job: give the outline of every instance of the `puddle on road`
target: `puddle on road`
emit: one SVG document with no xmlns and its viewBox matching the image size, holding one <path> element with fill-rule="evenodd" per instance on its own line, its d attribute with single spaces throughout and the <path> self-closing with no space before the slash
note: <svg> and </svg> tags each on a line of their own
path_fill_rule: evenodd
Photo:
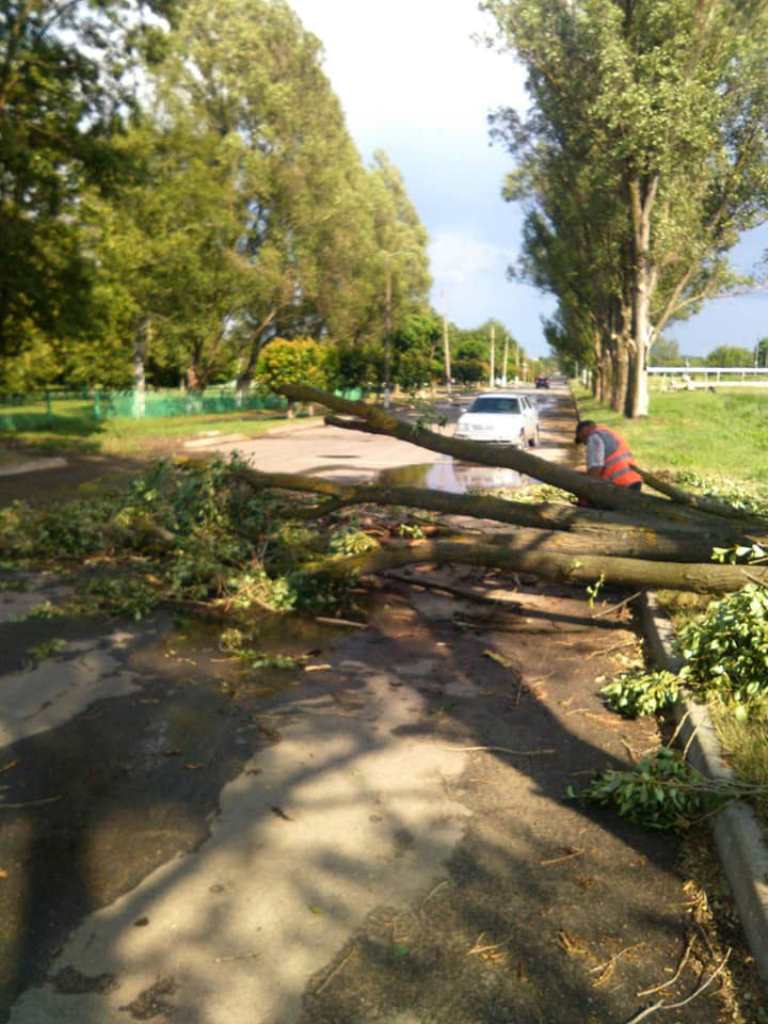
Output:
<svg viewBox="0 0 768 1024">
<path fill-rule="evenodd" d="M 278 694 L 304 676 L 303 666 L 307 662 L 322 662 L 327 653 L 348 635 L 346 629 L 317 622 L 312 615 L 295 612 L 275 613 L 259 611 L 230 624 L 189 619 L 158 642 L 145 648 L 132 658 L 132 667 L 143 672 L 171 672 L 181 681 L 196 683 L 206 680 L 234 699 L 267 698 Z M 255 658 L 267 661 L 286 659 L 286 668 L 273 664 L 258 665 L 232 651 L 231 646 L 222 641 L 223 632 L 234 627 L 241 629 L 243 636 L 243 645 Z"/>
<path fill-rule="evenodd" d="M 512 469 L 486 466 L 457 462 L 452 459 L 448 459 L 429 464 L 414 464 L 382 471 L 378 478 L 378 482 L 385 485 L 397 486 L 424 487 L 454 494 L 465 494 L 477 490 L 518 489 L 537 482 L 533 479 Z"/>
</svg>

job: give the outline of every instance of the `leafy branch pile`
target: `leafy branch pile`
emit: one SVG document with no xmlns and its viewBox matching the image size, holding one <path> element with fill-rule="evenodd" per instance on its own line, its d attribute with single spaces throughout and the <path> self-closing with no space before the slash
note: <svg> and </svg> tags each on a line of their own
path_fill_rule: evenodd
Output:
<svg viewBox="0 0 768 1024">
<path fill-rule="evenodd" d="M 710 603 L 705 613 L 679 629 L 677 642 L 685 663 L 679 673 L 633 671 L 623 672 L 601 690 L 609 706 L 628 717 L 653 714 L 673 704 L 683 691 L 704 702 L 714 701 L 734 707 L 741 718 L 764 708 L 768 699 L 768 590 L 759 584 L 748 584 L 742 590 Z"/>
<path fill-rule="evenodd" d="M 320 558 L 337 558 L 376 548 L 377 541 L 357 527 L 354 518 L 346 514 L 330 517 L 325 530 L 310 528 L 295 520 L 301 513 L 302 503 L 255 491 L 239 477 L 244 465 L 236 459 L 185 463 L 159 462 L 133 481 L 126 490 L 38 510 L 19 502 L 0 511 L 0 559 L 6 569 L 42 565 L 75 570 L 76 604 L 80 611 L 103 611 L 139 619 L 163 602 L 189 606 L 214 602 L 231 611 L 243 611 L 256 606 L 282 611 L 298 607 L 329 608 L 350 600 L 345 579 L 304 572 L 305 563 Z"/>
<path fill-rule="evenodd" d="M 662 748 L 644 758 L 630 770 L 624 771 L 610 769 L 599 775 L 578 794 L 570 787 L 567 796 L 614 809 L 625 820 L 651 828 L 664 830 L 685 827 L 722 802 L 722 794 L 678 753 L 667 748 Z"/>
</svg>

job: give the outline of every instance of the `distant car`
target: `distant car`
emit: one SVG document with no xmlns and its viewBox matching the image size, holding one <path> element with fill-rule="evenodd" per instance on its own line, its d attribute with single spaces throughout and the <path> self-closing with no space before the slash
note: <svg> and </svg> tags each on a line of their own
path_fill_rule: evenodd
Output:
<svg viewBox="0 0 768 1024">
<path fill-rule="evenodd" d="M 539 441 L 539 426 L 538 413 L 532 400 L 524 395 L 507 392 L 493 392 L 478 395 L 466 412 L 460 416 L 454 434 L 454 438 L 520 446 L 536 446 Z"/>
<path fill-rule="evenodd" d="M 535 384 L 536 388 L 541 388 L 550 389 L 550 382 L 548 377 L 544 376 L 536 377 Z"/>
</svg>

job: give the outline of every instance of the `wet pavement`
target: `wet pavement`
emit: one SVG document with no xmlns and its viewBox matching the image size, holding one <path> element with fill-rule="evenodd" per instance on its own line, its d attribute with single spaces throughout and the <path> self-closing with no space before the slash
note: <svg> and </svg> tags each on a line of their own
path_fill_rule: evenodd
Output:
<svg viewBox="0 0 768 1024">
<path fill-rule="evenodd" d="M 362 434 L 334 427 L 318 426 L 296 433 L 281 435 L 279 431 L 266 438 L 243 444 L 226 444 L 216 447 L 223 454 L 237 451 L 256 468 L 265 472 L 289 471 L 320 476 L 346 483 L 379 480 L 387 484 L 426 487 L 457 493 L 488 489 L 511 489 L 526 486 L 532 480 L 512 470 L 463 463 L 389 437 Z M 558 388 L 544 395 L 529 386 L 516 389 L 535 398 L 540 413 L 541 441 L 535 452 L 543 457 L 570 465 L 579 455 L 571 442 L 573 430 L 573 406 L 566 388 Z M 457 397 L 451 402 L 437 402 L 434 409 L 445 425 L 433 428 L 451 436 L 457 419 L 471 401 Z M 421 415 L 416 408 L 410 409 L 398 409 L 398 415 L 415 420 Z"/>
<path fill-rule="evenodd" d="M 293 614 L 262 616 L 255 629 L 259 651 L 284 657 L 287 668 L 253 668 L 222 649 L 221 626 L 156 618 L 144 625 L 28 616 L 37 602 L 64 600 L 67 589 L 51 577 L 8 578 L 0 601 L 0 1016 L 12 1024 L 126 1024 L 141 1019 L 163 1024 L 620 1024 L 652 1001 L 641 993 L 670 981 L 689 941 L 697 936 L 689 964 L 666 992 L 682 1000 L 716 959 L 717 936 L 699 936 L 692 878 L 680 873 L 678 840 L 642 831 L 565 799 L 566 789 L 608 765 L 626 765 L 658 742 L 653 721 L 628 722 L 606 713 L 597 695 L 598 681 L 638 652 L 637 638 L 625 608 L 611 612 L 612 593 L 593 609 L 583 593 L 501 574 L 423 569 L 368 585 L 366 629 L 329 625 Z M 757 1019 L 734 1016 L 717 984 L 669 1019 L 685 1024 Z M 440 582 L 492 599 L 494 604 L 440 593 Z M 560 405 L 552 447 L 573 417 Z"/>
</svg>

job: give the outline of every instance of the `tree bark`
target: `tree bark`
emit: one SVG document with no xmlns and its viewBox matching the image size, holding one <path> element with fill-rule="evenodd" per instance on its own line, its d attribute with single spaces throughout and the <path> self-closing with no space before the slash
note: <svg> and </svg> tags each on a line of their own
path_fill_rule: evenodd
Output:
<svg viewBox="0 0 768 1024">
<path fill-rule="evenodd" d="M 522 538 L 533 545 L 549 538 L 554 549 L 572 552 L 600 552 L 624 556 L 681 561 L 710 560 L 713 546 L 735 541 L 732 524 L 709 534 L 703 529 L 694 533 L 689 526 L 678 527 L 645 517 L 640 523 L 620 514 L 556 504 L 534 505 L 486 496 L 459 495 L 422 488 L 369 485 L 345 485 L 326 479 L 298 474 L 264 473 L 244 467 L 235 474 L 256 489 L 280 489 L 321 495 L 331 499 L 328 503 L 308 510 L 310 516 L 319 517 L 344 507 L 363 504 L 404 507 L 525 527 L 513 535 L 501 535 L 515 545 Z"/>
<path fill-rule="evenodd" d="M 546 550 L 513 550 L 490 544 L 478 544 L 473 541 L 434 541 L 398 548 L 387 548 L 357 556 L 319 561 L 306 566 L 307 571 L 341 578 L 378 573 L 406 565 L 423 563 L 475 565 L 530 573 L 555 582 L 591 584 L 600 579 L 607 585 L 617 585 L 640 589 L 647 587 L 713 593 L 726 593 L 736 591 L 752 580 L 764 585 L 768 584 L 768 568 L 662 562 L 587 554 L 574 555 Z"/>
</svg>

